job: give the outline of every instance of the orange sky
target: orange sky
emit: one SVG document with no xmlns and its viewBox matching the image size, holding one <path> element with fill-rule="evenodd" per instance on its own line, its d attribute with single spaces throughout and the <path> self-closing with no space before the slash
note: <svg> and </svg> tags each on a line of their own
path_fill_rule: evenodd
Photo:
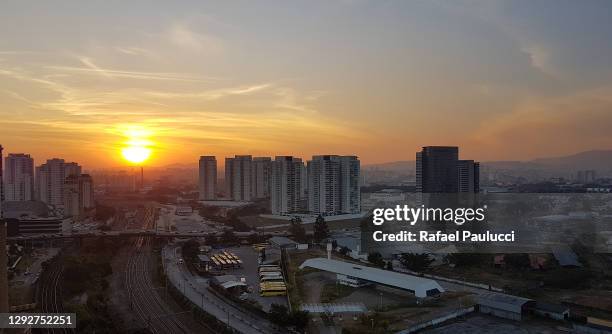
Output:
<svg viewBox="0 0 612 334">
<path fill-rule="evenodd" d="M 522 6 L 498 1 L 416 2 L 337 1 L 255 4 L 251 2 L 219 4 L 197 1 L 178 6 L 169 3 L 87 4 L 67 0 L 36 5 L 12 1 L 0 14 L 0 142 L 8 153 L 31 153 L 39 164 L 51 156 L 76 161 L 89 168 L 126 165 L 119 152 L 132 140 L 141 140 L 154 152 L 147 164 L 196 163 L 200 155 L 218 155 L 218 159 L 235 154 L 273 155 L 356 154 L 366 163 L 414 159 L 415 152 L 424 145 L 460 145 L 462 157 L 480 160 L 520 160 L 569 154 L 586 150 L 612 148 L 609 128 L 612 123 L 612 30 L 607 9 L 584 3 L 556 4 L 554 14 L 536 4 Z"/>
</svg>

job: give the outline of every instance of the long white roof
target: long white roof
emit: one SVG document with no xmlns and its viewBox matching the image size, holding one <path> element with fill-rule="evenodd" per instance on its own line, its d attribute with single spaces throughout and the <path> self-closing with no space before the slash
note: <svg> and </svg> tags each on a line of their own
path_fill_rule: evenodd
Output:
<svg viewBox="0 0 612 334">
<path fill-rule="evenodd" d="M 436 290 L 444 293 L 444 289 L 434 280 L 392 271 L 384 270 L 347 262 L 322 258 L 313 258 L 305 261 L 300 265 L 300 269 L 308 267 L 349 276 L 360 279 L 397 288 L 412 291 L 418 297 L 427 297 L 427 291 L 432 290 Z"/>
</svg>

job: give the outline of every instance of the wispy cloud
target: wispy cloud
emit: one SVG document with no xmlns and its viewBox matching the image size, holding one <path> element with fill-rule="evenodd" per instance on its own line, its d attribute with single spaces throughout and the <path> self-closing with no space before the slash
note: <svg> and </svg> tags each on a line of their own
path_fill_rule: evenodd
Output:
<svg viewBox="0 0 612 334">
<path fill-rule="evenodd" d="M 79 61 L 83 64 L 88 68 L 93 71 L 100 74 L 101 75 L 109 78 L 113 76 L 109 73 L 109 71 L 102 69 L 95 64 L 94 63 L 90 58 L 86 57 L 79 57 Z"/>
<path fill-rule="evenodd" d="M 188 50 L 200 52 L 221 52 L 224 48 L 222 40 L 212 35 L 196 31 L 192 29 L 184 23 L 175 23 L 165 33 L 166 37 L 175 45 Z"/>
<path fill-rule="evenodd" d="M 236 96 L 247 95 L 262 91 L 272 87 L 272 84 L 264 83 L 265 84 L 250 85 L 226 88 L 214 89 L 191 93 L 185 93 L 181 92 L 177 93 L 158 91 L 146 91 L 144 94 L 155 97 L 168 99 L 187 98 L 207 100 L 209 101 L 216 100 L 227 97 Z"/>
<path fill-rule="evenodd" d="M 220 80 L 220 78 L 206 77 L 191 77 L 183 74 L 177 73 L 151 72 L 119 70 L 117 70 L 102 68 L 97 66 L 91 62 L 88 58 L 83 58 L 89 61 L 88 67 L 58 66 L 53 65 L 45 67 L 49 69 L 70 72 L 80 72 L 83 74 L 96 74 L 113 78 L 125 78 L 130 79 L 172 81 L 198 82 L 202 83 Z"/>
<path fill-rule="evenodd" d="M 21 62 L 19 66 L 0 66 L 0 82 L 5 81 L 10 89 L 0 91 L 0 101 L 3 94 L 13 99 L 12 104 L 34 116 L 28 121 L 16 115 L 3 115 L 0 126 L 4 128 L 8 126 L 33 134 L 40 140 L 61 145 L 62 149 L 83 153 L 83 137 L 87 137 L 88 146 L 107 151 L 112 155 L 122 140 L 121 135 L 112 129 L 135 125 L 150 129 L 159 155 L 163 156 L 164 152 L 182 152 L 181 148 L 190 147 L 194 150 L 214 144 L 215 148 L 206 150 L 215 154 L 243 151 L 250 147 L 255 153 L 264 149 L 290 153 L 292 147 L 296 147 L 307 141 L 313 145 L 324 145 L 333 139 L 337 143 L 345 143 L 357 137 L 355 131 L 320 114 L 314 106 L 323 91 L 303 92 L 281 81 L 228 85 L 231 80 L 215 80 L 183 73 L 119 70 L 102 66 L 103 62 L 87 56 L 68 54 L 64 62 L 57 64 L 46 64 Z M 19 130 L 5 133 L 12 138 L 20 138 Z M 81 66 L 67 66 L 76 59 Z M 25 86 L 18 85 L 10 80 L 29 83 Z M 97 159 L 83 156 L 90 163 Z M 109 161 L 96 161 L 107 165 Z M 110 80 L 106 79 L 135 79 L 131 80 Z"/>
<path fill-rule="evenodd" d="M 560 78 L 561 74 L 559 70 L 552 64 L 552 58 L 551 51 L 541 45 L 535 44 L 527 46 L 523 46 L 521 50 L 529 56 L 531 65 L 535 68 L 543 73 L 556 78 Z"/>
<path fill-rule="evenodd" d="M 154 52 L 144 48 L 139 47 L 127 46 L 116 46 L 115 45 L 114 50 L 122 54 L 134 56 L 142 56 L 151 58 L 155 58 L 155 56 Z"/>
</svg>

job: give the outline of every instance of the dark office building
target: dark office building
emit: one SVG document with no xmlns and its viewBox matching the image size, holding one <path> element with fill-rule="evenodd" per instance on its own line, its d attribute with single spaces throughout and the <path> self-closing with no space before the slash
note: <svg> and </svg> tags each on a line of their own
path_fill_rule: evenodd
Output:
<svg viewBox="0 0 612 334">
<path fill-rule="evenodd" d="M 435 146 L 423 147 L 422 152 L 417 152 L 416 163 L 417 192 L 428 193 L 456 193 L 458 190 L 458 174 L 457 170 L 458 152 L 458 147 Z"/>
<path fill-rule="evenodd" d="M 480 164 L 471 160 L 458 160 L 457 166 L 458 174 L 458 192 L 463 193 L 479 193 L 479 170 Z"/>
<path fill-rule="evenodd" d="M 421 152 L 417 152 L 416 157 L 416 184 L 417 192 L 426 193 L 451 193 L 470 192 L 475 193 L 479 192 L 479 163 L 472 160 L 459 160 L 458 147 L 448 146 L 429 146 L 423 148 Z"/>
</svg>

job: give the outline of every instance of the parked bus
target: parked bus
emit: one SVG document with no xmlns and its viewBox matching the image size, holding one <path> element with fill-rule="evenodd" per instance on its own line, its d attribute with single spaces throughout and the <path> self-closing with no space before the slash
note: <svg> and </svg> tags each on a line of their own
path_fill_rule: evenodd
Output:
<svg viewBox="0 0 612 334">
<path fill-rule="evenodd" d="M 284 289 L 274 290 L 261 291 L 260 296 L 264 297 L 273 296 L 286 296 L 287 292 L 286 293 L 286 288 L 282 288 Z"/>
<path fill-rule="evenodd" d="M 260 270 L 267 268 L 272 268 L 279 269 L 280 271 L 280 266 L 276 265 L 260 265 L 259 267 L 259 271 Z"/>
<path fill-rule="evenodd" d="M 286 284 L 285 286 L 284 282 L 268 282 L 260 284 L 260 291 L 264 291 L 278 289 L 286 289 Z"/>
<path fill-rule="evenodd" d="M 287 289 L 285 285 L 283 283 L 282 285 L 278 284 L 267 284 L 264 286 L 260 286 L 260 295 L 265 297 L 266 296 L 283 296 L 287 294 Z"/>
<path fill-rule="evenodd" d="M 264 277 L 260 279 L 260 281 L 265 283 L 270 282 L 284 282 L 284 280 L 282 276 L 267 276 L 269 277 Z"/>
<path fill-rule="evenodd" d="M 284 282 L 261 282 L 260 284 L 260 288 L 263 289 L 271 287 L 283 286 L 284 287 L 286 286 Z"/>
</svg>

